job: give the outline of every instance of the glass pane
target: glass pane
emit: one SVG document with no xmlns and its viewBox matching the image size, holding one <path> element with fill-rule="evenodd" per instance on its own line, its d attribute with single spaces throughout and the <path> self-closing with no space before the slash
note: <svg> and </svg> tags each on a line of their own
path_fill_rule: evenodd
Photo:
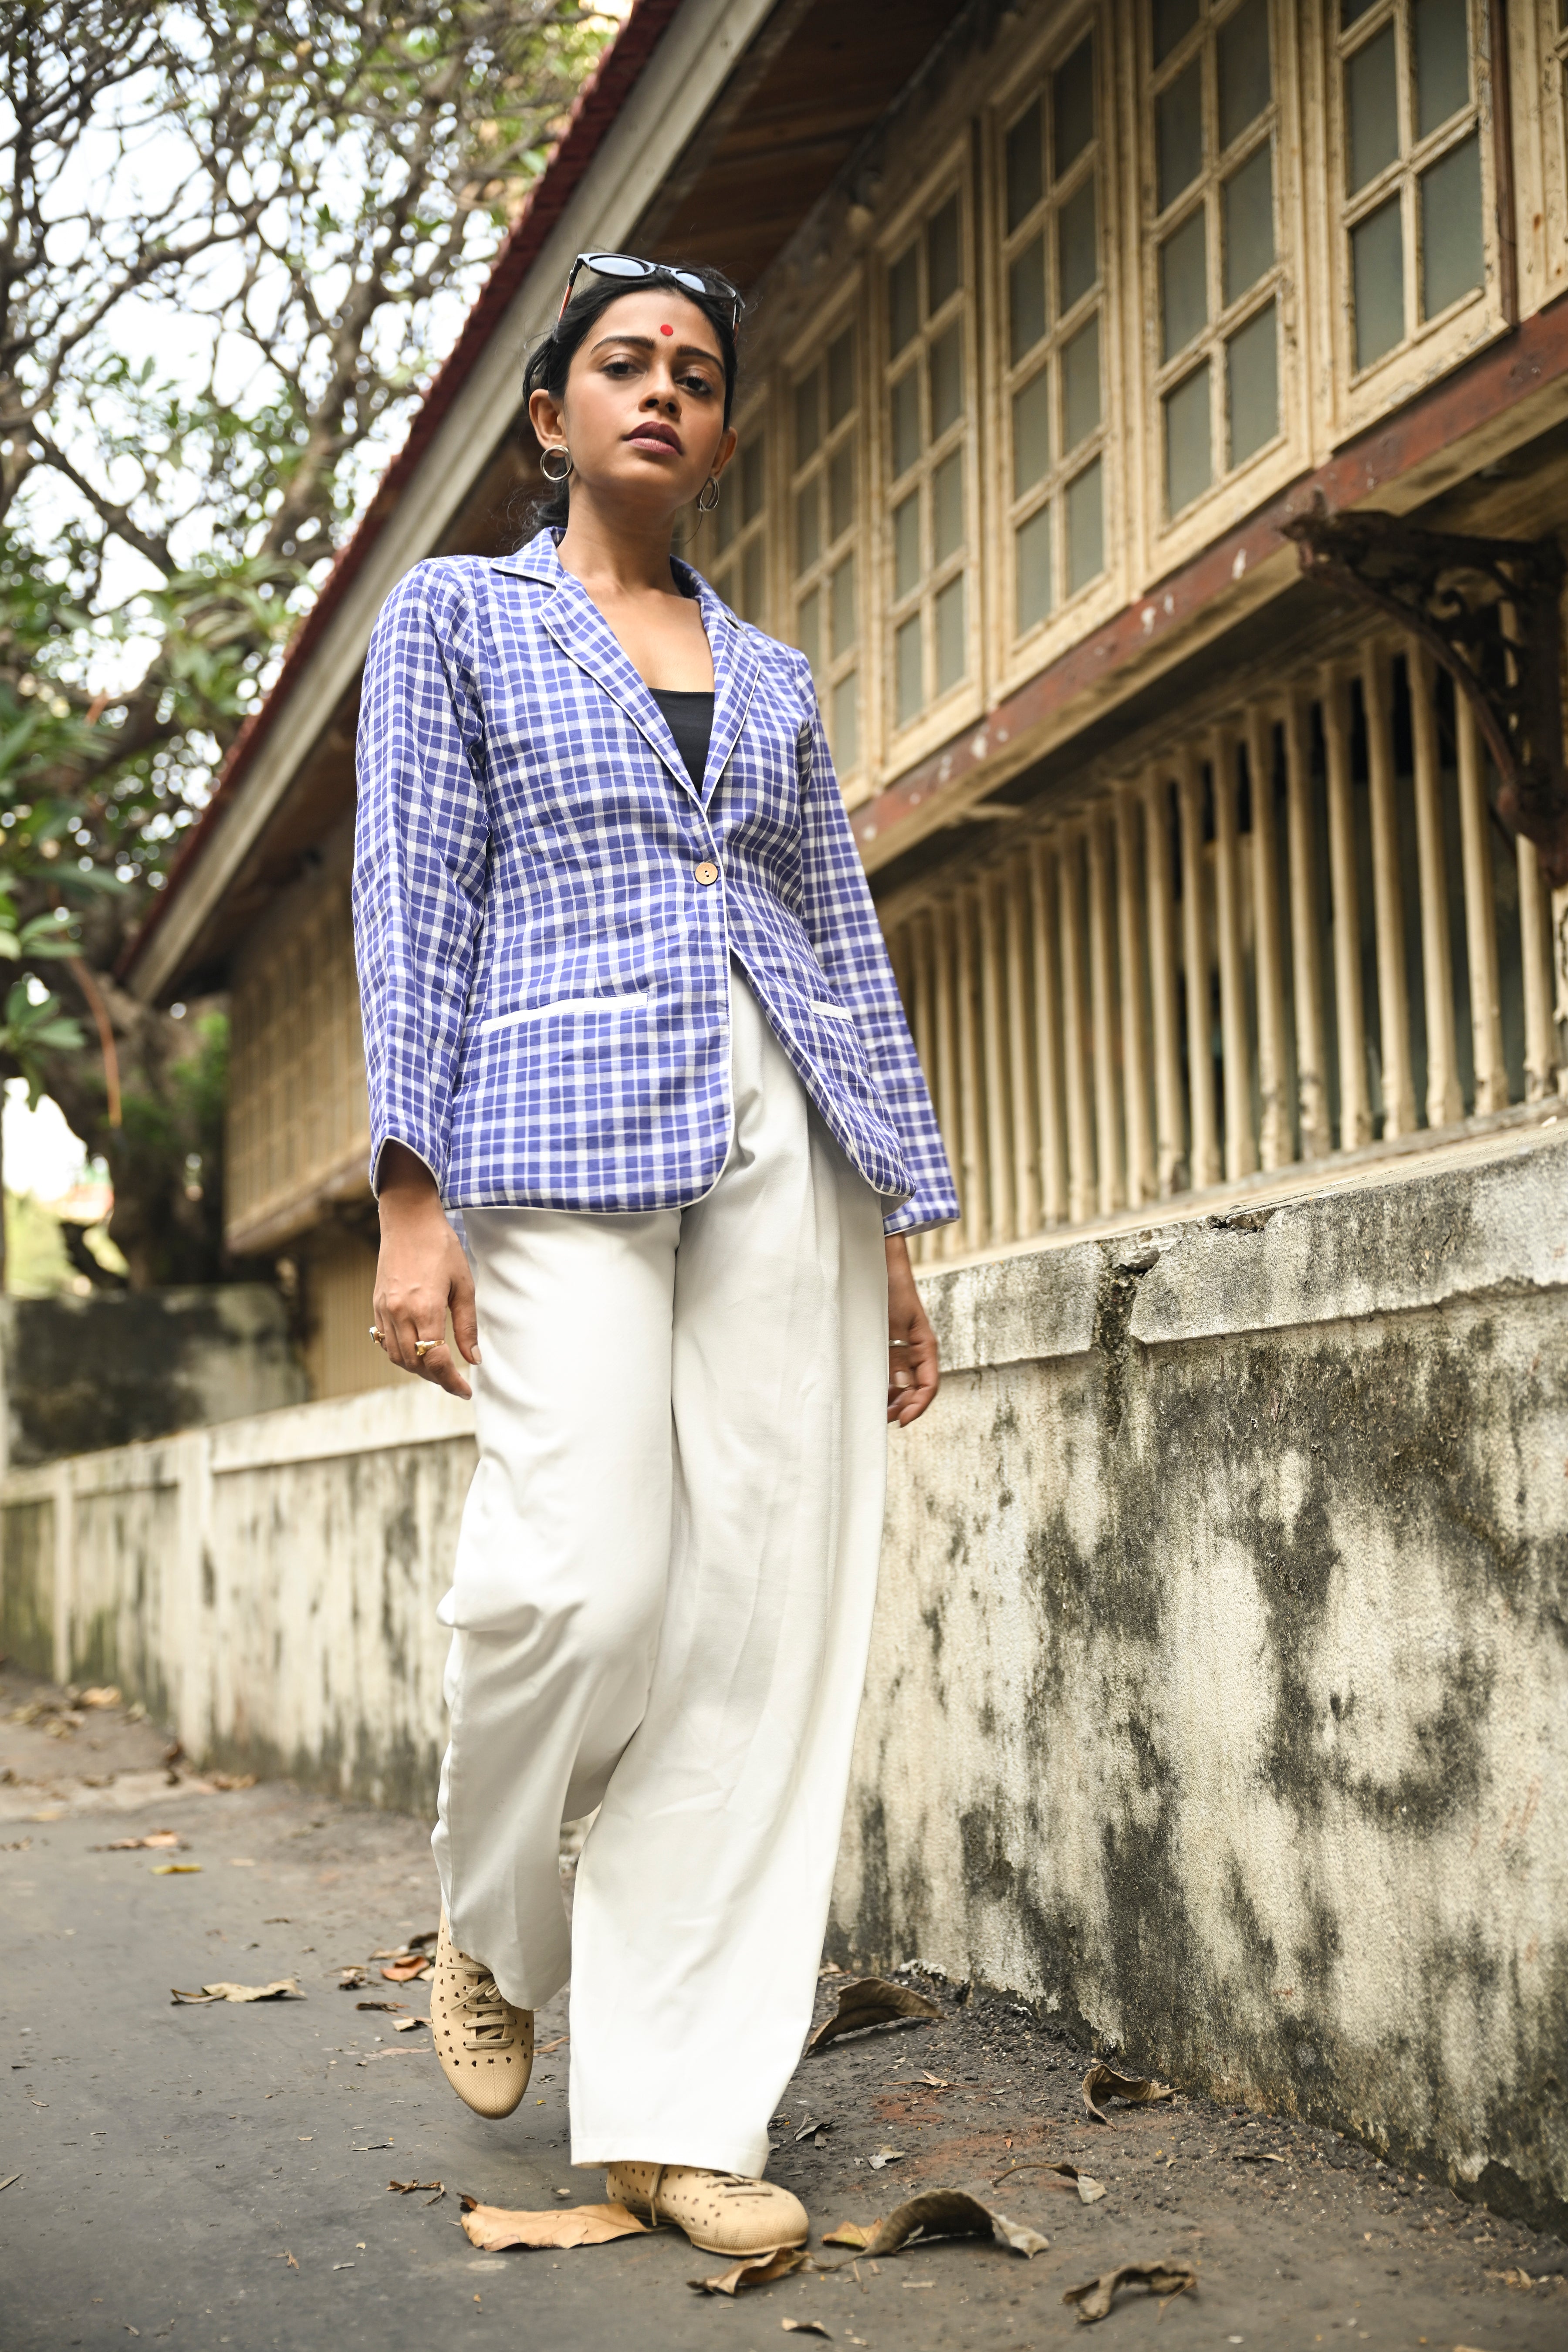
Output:
<svg viewBox="0 0 1568 2352">
<path fill-rule="evenodd" d="M 830 601 L 830 638 L 832 654 L 835 658 L 854 647 L 857 633 L 855 562 L 851 554 L 837 568 L 832 577 Z"/>
<path fill-rule="evenodd" d="M 813 590 L 810 594 L 802 600 L 797 609 L 796 628 L 796 642 L 810 662 L 815 672 L 820 667 L 821 631 L 821 598 L 818 591 Z"/>
<path fill-rule="evenodd" d="M 1063 348 L 1061 358 L 1063 404 L 1064 451 L 1070 451 L 1099 426 L 1100 420 L 1100 320 L 1098 310 L 1084 328 Z"/>
<path fill-rule="evenodd" d="M 858 679 L 857 672 L 851 672 L 837 682 L 832 692 L 830 726 L 831 742 L 836 763 L 840 773 L 847 773 L 858 764 Z"/>
<path fill-rule="evenodd" d="M 1237 467 L 1277 436 L 1279 429 L 1278 349 L 1276 307 L 1273 301 L 1227 341 L 1226 349 L 1226 384 L 1230 442 L 1230 464 Z"/>
<path fill-rule="evenodd" d="M 917 331 L 919 323 L 918 278 L 918 250 L 912 244 L 890 267 L 888 284 L 890 351 L 895 355 L 903 349 Z"/>
<path fill-rule="evenodd" d="M 1158 208 L 1163 212 L 1197 175 L 1202 163 L 1201 63 L 1197 58 L 1156 99 Z"/>
<path fill-rule="evenodd" d="M 1053 175 L 1058 179 L 1093 138 L 1095 130 L 1092 36 L 1087 37 L 1058 69 L 1053 82 Z"/>
<path fill-rule="evenodd" d="M 1403 237 L 1399 199 L 1396 195 L 1354 228 L 1351 236 L 1354 311 L 1355 366 L 1363 370 L 1404 339 L 1405 331 Z"/>
<path fill-rule="evenodd" d="M 1058 261 L 1060 311 L 1065 312 L 1097 281 L 1098 274 L 1095 183 L 1091 174 L 1060 207 L 1058 215 Z"/>
<path fill-rule="evenodd" d="M 1171 359 L 1201 331 L 1208 318 L 1206 268 L 1206 212 L 1200 207 L 1159 249 L 1162 303 L 1162 361 Z"/>
<path fill-rule="evenodd" d="M 760 626 L 764 619 L 765 596 L 765 572 L 763 541 L 760 536 L 746 548 L 742 562 L 742 577 L 741 611 L 742 618 Z"/>
<path fill-rule="evenodd" d="M 1271 143 L 1264 143 L 1223 185 L 1223 299 L 1226 305 L 1238 299 L 1271 268 L 1275 258 L 1271 157 Z"/>
<path fill-rule="evenodd" d="M 1069 484 L 1066 496 L 1068 593 L 1072 594 L 1100 574 L 1104 567 L 1102 467 L 1098 458 Z"/>
<path fill-rule="evenodd" d="M 1153 61 L 1157 64 L 1166 58 L 1198 20 L 1199 0 L 1153 0 L 1152 16 Z"/>
<path fill-rule="evenodd" d="M 845 442 L 834 455 L 829 467 L 829 538 L 836 541 L 853 523 L 855 517 L 855 453 L 853 442 Z"/>
<path fill-rule="evenodd" d="M 939 696 L 962 680 L 966 669 L 964 581 L 962 573 L 941 591 L 934 601 L 936 651 L 936 690 Z"/>
<path fill-rule="evenodd" d="M 821 550 L 819 480 L 813 478 L 797 494 L 795 503 L 795 570 L 798 574 L 818 561 Z"/>
<path fill-rule="evenodd" d="M 1040 201 L 1044 188 L 1041 115 L 1037 100 L 1008 131 L 1005 148 L 1005 167 L 1007 230 L 1016 229 Z"/>
<path fill-rule="evenodd" d="M 1206 489 L 1212 478 L 1209 368 L 1207 361 L 1163 400 L 1168 512 L 1175 515 Z"/>
<path fill-rule="evenodd" d="M 931 219 L 928 226 L 928 316 L 934 315 L 962 283 L 958 198 L 954 194 Z"/>
<path fill-rule="evenodd" d="M 847 328 L 831 344 L 827 359 L 827 424 L 829 430 L 839 424 L 856 405 L 854 329 Z"/>
<path fill-rule="evenodd" d="M 963 414 L 963 358 L 962 326 L 956 322 L 930 347 L 931 432 L 933 442 Z"/>
<path fill-rule="evenodd" d="M 1425 136 L 1469 103 L 1468 0 L 1415 0 L 1412 21 L 1415 63 L 1417 136 Z"/>
<path fill-rule="evenodd" d="M 963 546 L 964 535 L 963 453 L 957 449 L 935 471 L 932 478 L 933 562 L 938 566 Z"/>
<path fill-rule="evenodd" d="M 895 674 L 896 712 L 898 724 L 906 724 L 918 716 L 923 705 L 923 691 L 921 646 L 921 618 L 918 611 L 900 626 L 895 635 Z"/>
<path fill-rule="evenodd" d="M 743 452 L 741 464 L 734 465 L 734 479 L 721 484 L 720 503 L 712 517 L 716 551 L 721 553 L 732 544 L 740 526 L 740 511 L 743 478 Z"/>
<path fill-rule="evenodd" d="M 1420 183 L 1422 314 L 1428 319 L 1483 283 L 1484 268 L 1481 222 L 1481 192 L 1479 140 L 1473 133 L 1422 175 Z"/>
<path fill-rule="evenodd" d="M 1015 497 L 1022 496 L 1044 477 L 1052 458 L 1048 369 L 1043 367 L 1015 397 L 1013 404 L 1013 474 Z"/>
<path fill-rule="evenodd" d="M 1051 510 L 1048 503 L 1018 529 L 1016 542 L 1017 629 L 1020 635 L 1037 625 L 1049 614 L 1053 602 Z"/>
<path fill-rule="evenodd" d="M 1342 28 L 1348 29 L 1378 4 L 1378 0 L 1342 0 L 1341 19 Z"/>
<path fill-rule="evenodd" d="M 1350 58 L 1345 66 L 1345 100 L 1350 139 L 1349 185 L 1352 194 L 1398 157 L 1399 150 L 1396 89 L 1395 33 L 1391 22 Z"/>
<path fill-rule="evenodd" d="M 920 499 L 917 491 L 904 500 L 895 510 L 893 517 L 895 599 L 900 599 L 917 586 L 922 574 L 920 542 Z"/>
<path fill-rule="evenodd" d="M 1271 92 L 1268 0 L 1242 0 L 1242 4 L 1223 25 L 1216 41 L 1220 143 L 1228 147 L 1269 103 Z"/>
<path fill-rule="evenodd" d="M 742 521 L 749 523 L 762 513 L 764 502 L 765 482 L 763 442 L 759 439 L 747 446 L 740 455 Z"/>
<path fill-rule="evenodd" d="M 1047 310 L 1043 238 L 1037 235 L 1024 247 L 1009 267 L 1010 354 L 1015 364 L 1040 340 L 1047 329 Z"/>
<path fill-rule="evenodd" d="M 815 370 L 796 385 L 795 399 L 795 459 L 797 466 L 806 460 L 817 447 L 820 436 L 819 408 L 819 370 Z"/>
<path fill-rule="evenodd" d="M 894 479 L 898 478 L 914 462 L 920 454 L 921 441 L 918 368 L 911 368 L 893 387 L 891 398 L 891 446 Z"/>
</svg>

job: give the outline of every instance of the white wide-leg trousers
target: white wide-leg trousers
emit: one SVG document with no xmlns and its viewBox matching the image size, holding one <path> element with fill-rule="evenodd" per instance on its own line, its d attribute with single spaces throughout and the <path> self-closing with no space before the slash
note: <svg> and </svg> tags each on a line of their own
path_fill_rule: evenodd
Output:
<svg viewBox="0 0 1568 2352">
<path fill-rule="evenodd" d="M 808 2031 L 868 1645 L 884 1503 L 887 1364 L 886 1277 L 880 1202 L 825 1131 L 739 971 L 731 979 L 735 1123 L 727 1165 L 711 1192 L 688 1210 L 608 1216 L 512 1209 L 466 1212 L 484 1361 L 475 1384 L 479 1456 L 441 1619 L 454 1630 L 446 1685 L 451 1721 L 433 1844 L 456 1945 L 489 1966 L 509 2000 L 537 2009 L 570 1977 L 573 2161 L 652 2160 L 760 2174 L 768 2154 L 767 2128 Z M 600 1808 L 579 1862 L 570 1942 L 558 1876 L 559 1825 Z"/>
</svg>

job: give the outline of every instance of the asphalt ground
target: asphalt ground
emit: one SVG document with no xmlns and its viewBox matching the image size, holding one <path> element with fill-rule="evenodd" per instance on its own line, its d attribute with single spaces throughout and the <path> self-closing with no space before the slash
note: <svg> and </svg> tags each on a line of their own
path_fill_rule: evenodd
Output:
<svg viewBox="0 0 1568 2352">
<path fill-rule="evenodd" d="M 532 2210 L 603 2199 L 603 2176 L 571 2168 L 565 2126 L 570 2042 L 539 2057 L 524 2105 L 502 2124 L 482 2124 L 446 2087 L 423 2026 L 397 2034 L 397 2017 L 426 2014 L 427 1986 L 384 1981 L 373 1957 L 435 1927 L 437 1894 L 423 1822 L 322 1800 L 282 1783 L 222 1791 L 166 1756 L 168 1735 L 0 1673 L 0 1883 L 6 1958 L 0 1985 L 0 2352 L 146 2342 L 331 2352 L 497 2347 L 765 2352 L 797 2321 L 818 2320 L 834 2342 L 895 2352 L 1065 2345 L 1080 2332 L 1063 2291 L 1125 2262 L 1173 2257 L 1196 2265 L 1198 2288 L 1165 2303 L 1125 2290 L 1102 2326 L 1106 2346 L 1474 2347 L 1474 2352 L 1558 2352 L 1568 2344 L 1568 2248 L 1466 2204 L 1435 2181 L 1400 2176 L 1339 2135 L 1188 2097 L 1094 2124 L 1079 2088 L 1089 2059 L 1020 2001 L 910 1974 L 942 2007 L 941 2021 L 874 2032 L 804 2060 L 775 2121 L 773 2173 L 805 2200 L 817 2263 L 840 2261 L 819 2236 L 935 2188 L 963 2188 L 1050 2241 L 1031 2261 L 981 2241 L 929 2242 L 888 2259 L 801 2273 L 734 2298 L 694 2294 L 689 2282 L 723 2268 L 670 2231 L 578 2250 L 479 2253 L 460 2229 L 459 2199 Z M 303 2000 L 178 2007 L 170 1989 L 297 1977 Z M 1035 2157 L 1074 2162 L 1105 2186 L 1094 2203 L 1042 2169 L 995 2177 Z M 180 1846 L 108 1852 L 113 1838 L 174 1832 Z M 541 2044 L 570 2033 L 564 2002 L 539 2017 Z M 341 1971 L 357 1965 L 367 1983 L 341 1992 Z M 818 2013 L 834 2009 L 838 1980 L 827 1974 Z M 357 2006 L 381 1998 L 407 2003 L 396 2013 Z M 390 2179 L 443 2185 L 396 2195 Z"/>
</svg>

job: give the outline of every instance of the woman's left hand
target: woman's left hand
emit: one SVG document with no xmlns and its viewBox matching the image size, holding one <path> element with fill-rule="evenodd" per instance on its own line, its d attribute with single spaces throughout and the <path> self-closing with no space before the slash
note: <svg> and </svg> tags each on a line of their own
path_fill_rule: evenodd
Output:
<svg viewBox="0 0 1568 2352">
<path fill-rule="evenodd" d="M 900 1235 L 886 1239 L 889 1296 L 889 1368 L 888 1421 L 907 1427 L 924 1412 L 937 1393 L 940 1379 L 937 1341 L 914 1280 L 906 1240 Z"/>
</svg>

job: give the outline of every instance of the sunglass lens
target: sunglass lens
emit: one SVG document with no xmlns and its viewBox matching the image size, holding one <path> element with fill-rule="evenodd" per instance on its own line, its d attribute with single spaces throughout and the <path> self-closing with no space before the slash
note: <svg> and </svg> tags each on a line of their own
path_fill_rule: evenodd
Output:
<svg viewBox="0 0 1568 2352">
<path fill-rule="evenodd" d="M 648 275 L 648 266 L 632 257 L 611 253 L 594 253 L 584 257 L 585 264 L 598 275 L 632 278 Z"/>
</svg>

